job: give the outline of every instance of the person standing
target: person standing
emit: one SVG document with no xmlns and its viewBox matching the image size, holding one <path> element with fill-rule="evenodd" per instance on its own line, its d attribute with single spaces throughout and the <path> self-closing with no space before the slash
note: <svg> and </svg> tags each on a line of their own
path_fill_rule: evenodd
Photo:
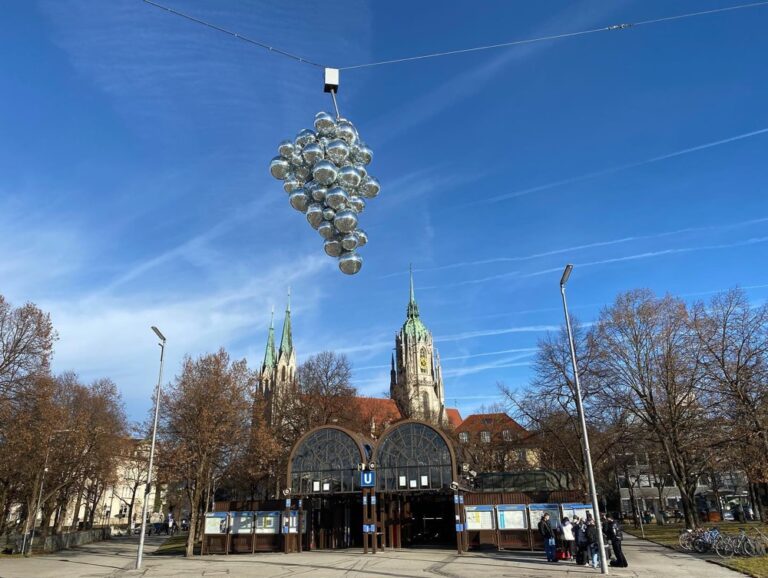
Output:
<svg viewBox="0 0 768 578">
<path fill-rule="evenodd" d="M 564 517 L 562 520 L 562 532 L 563 546 L 566 558 L 567 559 L 571 559 L 575 554 L 575 542 L 574 527 L 568 517 Z"/>
<path fill-rule="evenodd" d="M 599 543 L 597 527 L 594 520 L 590 517 L 588 520 L 586 530 L 586 535 L 591 566 L 595 569 L 599 567 L 600 563 L 599 556 Z"/>
<path fill-rule="evenodd" d="M 548 513 L 544 513 L 541 518 L 538 524 L 538 529 L 543 539 L 544 543 L 545 551 L 548 562 L 557 562 L 555 540 L 555 535 L 550 522 L 550 516 Z"/>
<path fill-rule="evenodd" d="M 611 561 L 611 565 L 617 567 L 628 567 L 628 563 L 622 551 L 622 540 L 623 536 L 622 531 L 618 523 L 610 517 L 606 517 L 606 522 L 604 528 L 605 537 L 610 541 L 613 552 L 616 558 L 615 563 Z"/>
</svg>

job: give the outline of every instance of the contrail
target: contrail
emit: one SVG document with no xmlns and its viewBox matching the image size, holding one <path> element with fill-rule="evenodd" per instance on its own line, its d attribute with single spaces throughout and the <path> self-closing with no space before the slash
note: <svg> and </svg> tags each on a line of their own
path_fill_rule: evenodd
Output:
<svg viewBox="0 0 768 578">
<path fill-rule="evenodd" d="M 479 200 L 468 205 L 494 203 L 573 183 L 591 179 L 650 164 L 737 141 L 768 133 L 768 127 L 758 130 L 711 142 L 643 160 L 596 171 L 529 188 Z"/>
<path fill-rule="evenodd" d="M 621 262 L 653 258 L 661 256 L 694 252 L 727 249 L 763 243 L 768 241 L 768 237 L 758 237 L 735 243 L 668 249 L 647 252 L 626 256 L 581 263 L 574 263 L 574 267 L 588 267 Z M 528 278 L 562 271 L 562 266 L 545 269 L 525 274 L 521 274 L 517 272 L 510 272 L 439 286 L 440 288 L 455 287 L 459 286 L 477 284 L 509 278 Z M 422 287 L 423 290 L 437 288 L 436 287 Z"/>
<path fill-rule="evenodd" d="M 584 244 L 521 256 L 505 256 L 473 261 L 467 261 L 426 268 L 413 269 L 416 272 L 427 272 L 490 264 L 520 262 L 528 261 L 555 255 L 572 253 L 581 250 L 610 246 L 632 242 L 656 239 L 689 233 L 720 231 L 745 227 L 768 222 L 768 216 L 744 221 L 722 225 L 711 225 L 696 227 L 690 227 L 658 233 L 623 237 L 615 239 Z M 405 272 L 389 273 L 380 278 L 384 278 L 405 275 Z M 507 277 L 513 273 L 507 273 Z"/>
</svg>

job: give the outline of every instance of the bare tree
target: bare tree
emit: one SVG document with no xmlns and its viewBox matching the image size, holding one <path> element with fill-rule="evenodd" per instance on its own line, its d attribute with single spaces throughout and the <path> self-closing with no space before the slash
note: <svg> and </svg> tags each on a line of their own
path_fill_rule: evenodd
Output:
<svg viewBox="0 0 768 578">
<path fill-rule="evenodd" d="M 162 410 L 160 466 L 168 477 L 182 481 L 191 507 L 190 532 L 186 546 L 186 556 L 192 556 L 199 533 L 199 525 L 215 480 L 220 478 L 248 442 L 252 412 L 251 393 L 255 388 L 255 378 L 248 370 L 245 361 L 231 362 L 228 354 L 223 349 L 216 353 L 205 355 L 195 359 L 185 358 L 181 373 L 165 391 Z"/>
<path fill-rule="evenodd" d="M 31 302 L 15 309 L 0 294 L 0 402 L 8 401 L 30 376 L 48 374 L 49 362 L 56 336 L 49 315 L 43 312 Z"/>
<path fill-rule="evenodd" d="M 685 304 L 671 297 L 658 298 L 647 290 L 635 290 L 618 296 L 614 304 L 601 312 L 596 337 L 600 345 L 599 368 L 606 402 L 625 409 L 636 420 L 645 426 L 664 450 L 671 474 L 680 491 L 686 522 L 689 527 L 697 526 L 694 497 L 699 476 L 704 472 L 713 431 L 709 418 L 712 407 L 701 393 L 701 383 L 704 373 L 701 361 L 699 342 L 688 328 L 688 317 Z"/>
</svg>

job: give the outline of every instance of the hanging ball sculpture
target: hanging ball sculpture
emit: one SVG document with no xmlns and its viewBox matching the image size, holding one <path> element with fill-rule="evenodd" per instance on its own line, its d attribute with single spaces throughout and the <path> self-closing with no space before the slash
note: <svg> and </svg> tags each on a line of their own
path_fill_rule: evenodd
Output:
<svg viewBox="0 0 768 578">
<path fill-rule="evenodd" d="M 366 205 L 365 199 L 372 199 L 378 195 L 380 188 L 378 181 L 369 175 L 365 167 L 372 161 L 373 151 L 361 141 L 357 130 L 351 122 L 343 118 L 336 118 L 325 111 L 315 115 L 314 130 L 302 129 L 293 141 L 283 141 L 278 147 L 279 154 L 270 163 L 270 174 L 282 182 L 291 207 L 305 215 L 310 226 L 317 231 L 323 240 L 325 253 L 338 260 L 339 269 L 348 276 L 356 273 L 362 268 L 362 259 L 356 251 L 368 242 L 367 234 L 358 227 L 359 217 Z"/>
</svg>

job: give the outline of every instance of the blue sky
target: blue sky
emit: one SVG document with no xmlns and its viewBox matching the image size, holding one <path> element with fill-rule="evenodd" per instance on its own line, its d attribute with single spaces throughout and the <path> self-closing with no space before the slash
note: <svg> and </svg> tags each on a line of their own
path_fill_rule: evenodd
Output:
<svg viewBox="0 0 768 578">
<path fill-rule="evenodd" d="M 168 337 L 168 375 L 174 375 L 185 352 L 194 355 L 224 347 L 256 366 L 261 362 L 271 306 L 278 310 L 278 331 L 288 285 L 292 288 L 294 338 L 300 359 L 328 348 L 349 354 L 360 391 L 377 396 L 388 389 L 388 363 L 394 336 L 405 316 L 408 264 L 413 263 L 421 315 L 435 337 L 442 356 L 448 402 L 465 413 L 497 400 L 497 381 L 516 386 L 527 383 L 535 342 L 562 322 L 558 283 L 564 264 L 576 263 L 568 291 L 574 315 L 588 322 L 621 291 L 642 286 L 695 299 L 740 284 L 756 303 L 768 297 L 766 254 L 768 247 L 768 78 L 765 74 L 767 6 L 614 32 L 343 73 L 339 105 L 376 153 L 369 171 L 382 182 L 382 192 L 361 217 L 369 238 L 362 272 L 344 277 L 266 169 L 278 143 L 311 123 L 316 112 L 332 107 L 318 70 L 271 54 L 133 0 L 25 2 L 5 2 L 0 58 L 4 78 L 0 107 L 0 292 L 17 304 L 31 299 L 50 312 L 60 335 L 53 364 L 56 371 L 75 369 L 87 380 L 109 375 L 120 385 L 131 419 L 144 418 L 157 368 L 157 347 L 149 326 L 158 325 Z M 299 54 L 339 66 L 610 25 L 736 4 L 722 1 L 686 1 L 394 2 L 335 1 L 310 3 L 166 0 L 169 6 Z"/>
</svg>

